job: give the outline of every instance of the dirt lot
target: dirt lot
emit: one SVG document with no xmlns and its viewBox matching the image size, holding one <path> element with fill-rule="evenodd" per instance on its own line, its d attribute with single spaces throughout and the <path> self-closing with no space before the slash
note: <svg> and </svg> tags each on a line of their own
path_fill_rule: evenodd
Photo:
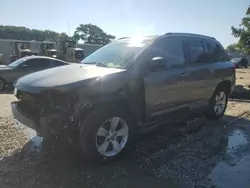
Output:
<svg viewBox="0 0 250 188">
<path fill-rule="evenodd" d="M 153 132 L 141 135 L 136 143 L 134 148 L 123 158 L 119 161 L 108 165 L 98 165 L 90 164 L 83 158 L 78 150 L 73 150 L 65 145 L 48 148 L 42 147 L 42 139 L 36 136 L 31 132 L 22 127 L 14 126 L 10 113 L 9 102 L 15 99 L 10 92 L 5 94 L 0 94 L 0 104 L 1 108 L 0 115 L 0 188 L 13 188 L 17 187 L 26 188 L 37 188 L 42 187 L 44 188 L 101 187 L 168 187 L 172 188 L 179 187 L 219 187 L 223 188 L 238 187 L 244 188 L 250 186 L 250 104 L 245 95 L 240 96 L 238 100 L 230 100 L 226 114 L 221 120 L 214 122 L 208 121 L 203 117 L 195 118 L 191 118 L 186 121 L 170 124 L 160 128 Z M 244 87 L 244 92 L 248 92 L 248 82 L 250 79 L 250 69 L 237 69 L 237 88 Z"/>
</svg>

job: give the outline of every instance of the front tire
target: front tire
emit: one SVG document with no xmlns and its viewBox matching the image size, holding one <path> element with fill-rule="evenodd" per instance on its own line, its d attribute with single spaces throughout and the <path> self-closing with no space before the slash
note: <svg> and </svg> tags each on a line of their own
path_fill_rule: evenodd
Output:
<svg viewBox="0 0 250 188">
<path fill-rule="evenodd" d="M 228 91 L 225 87 L 219 86 L 215 91 L 209 102 L 208 110 L 207 110 L 206 114 L 205 114 L 207 118 L 213 120 L 217 120 L 221 118 L 224 114 L 226 110 L 228 101 L 228 95 L 229 95 Z"/>
<path fill-rule="evenodd" d="M 85 120 L 82 124 L 80 132 L 80 146 L 83 153 L 88 159 L 101 162 L 114 160 L 121 156 L 125 151 L 128 147 L 131 142 L 132 138 L 133 131 L 134 131 L 132 122 L 126 112 L 113 108 L 115 109 L 98 109 L 92 112 Z"/>
</svg>

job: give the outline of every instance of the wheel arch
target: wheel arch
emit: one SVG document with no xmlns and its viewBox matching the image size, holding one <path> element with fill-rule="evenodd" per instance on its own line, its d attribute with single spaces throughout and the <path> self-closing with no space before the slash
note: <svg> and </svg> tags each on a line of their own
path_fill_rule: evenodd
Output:
<svg viewBox="0 0 250 188">
<path fill-rule="evenodd" d="M 232 85 L 231 81 L 229 80 L 224 80 L 220 82 L 219 82 L 216 87 L 215 90 L 219 88 L 225 88 L 228 94 L 230 94 L 231 89 Z"/>
</svg>

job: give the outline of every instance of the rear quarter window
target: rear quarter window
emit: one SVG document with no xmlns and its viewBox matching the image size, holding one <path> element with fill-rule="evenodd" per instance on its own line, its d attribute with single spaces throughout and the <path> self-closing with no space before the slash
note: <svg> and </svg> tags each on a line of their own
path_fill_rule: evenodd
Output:
<svg viewBox="0 0 250 188">
<path fill-rule="evenodd" d="M 213 62 L 220 62 L 229 61 L 229 58 L 221 44 L 217 42 L 212 43 L 210 44 L 211 46 L 211 51 L 213 55 Z"/>
<path fill-rule="evenodd" d="M 60 61 L 52 60 L 51 61 L 51 67 L 56 67 L 66 65 L 66 63 Z"/>
</svg>

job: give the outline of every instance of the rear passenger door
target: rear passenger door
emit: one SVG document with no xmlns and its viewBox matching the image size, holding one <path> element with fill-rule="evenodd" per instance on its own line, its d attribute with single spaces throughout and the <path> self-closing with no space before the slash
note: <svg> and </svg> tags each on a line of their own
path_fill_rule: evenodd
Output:
<svg viewBox="0 0 250 188">
<path fill-rule="evenodd" d="M 235 72 L 231 62 L 230 61 L 227 54 L 222 46 L 218 41 L 215 41 L 210 43 L 211 49 L 211 53 L 213 58 L 210 67 L 212 73 L 213 79 L 213 86 L 214 86 L 211 92 L 213 93 L 214 90 L 218 83 L 222 81 L 222 80 L 226 80 L 231 79 L 227 77 L 230 76 L 234 75 L 234 71 Z"/>
<path fill-rule="evenodd" d="M 199 107 L 206 104 L 208 100 L 209 97 L 211 97 L 211 88 L 214 86 L 211 68 L 212 57 L 211 53 L 210 44 L 205 40 L 203 40 L 199 38 L 191 38 L 190 36 L 190 39 L 185 39 L 185 50 L 187 58 L 187 69 L 190 75 L 190 76 L 187 81 L 189 82 L 190 91 L 189 96 L 193 98 L 192 99 L 193 103 L 189 103 L 194 105 L 194 107 Z"/>
</svg>

